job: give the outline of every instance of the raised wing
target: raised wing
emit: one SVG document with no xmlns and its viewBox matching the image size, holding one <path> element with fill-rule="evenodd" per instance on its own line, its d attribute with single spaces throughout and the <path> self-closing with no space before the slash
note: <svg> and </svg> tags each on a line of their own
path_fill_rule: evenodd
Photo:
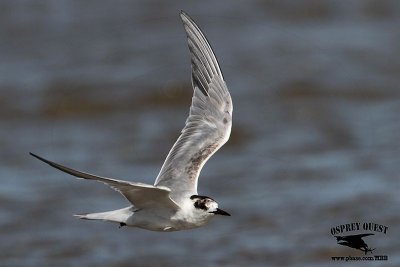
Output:
<svg viewBox="0 0 400 267">
<path fill-rule="evenodd" d="M 367 233 L 363 234 L 352 235 L 342 236 L 334 236 L 337 238 L 341 238 L 346 239 L 353 238 L 360 239 L 364 237 L 374 235 L 373 233 Z"/>
<path fill-rule="evenodd" d="M 104 183 L 108 185 L 114 189 L 122 194 L 126 199 L 138 209 L 145 208 L 155 208 L 159 207 L 173 209 L 171 210 L 176 210 L 180 207 L 169 197 L 170 191 L 168 188 L 162 187 L 157 187 L 141 183 L 134 183 L 126 181 L 102 177 L 79 171 L 69 168 L 43 158 L 30 152 L 30 155 L 48 164 L 53 167 L 76 177 L 86 179 L 99 181 Z"/>
<path fill-rule="evenodd" d="M 190 113 L 181 134 L 169 153 L 165 161 L 155 182 L 155 186 L 165 186 L 171 189 L 171 198 L 178 202 L 184 197 L 197 194 L 197 185 L 199 173 L 206 162 L 229 138 L 231 130 L 233 105 L 232 107 L 232 101 L 224 80 L 216 58 L 207 40 L 199 28 L 191 18 L 182 11 L 181 16 L 187 36 L 189 49 L 191 54 L 192 72 L 192 84 L 194 91 Z"/>
</svg>

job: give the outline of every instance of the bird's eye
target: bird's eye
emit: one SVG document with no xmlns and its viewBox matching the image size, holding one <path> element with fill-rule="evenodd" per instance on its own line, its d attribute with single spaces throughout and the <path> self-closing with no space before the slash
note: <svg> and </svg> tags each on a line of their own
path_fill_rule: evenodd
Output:
<svg viewBox="0 0 400 267">
<path fill-rule="evenodd" d="M 201 200 L 196 200 L 198 201 L 194 202 L 194 207 L 198 209 L 207 210 L 206 202 L 205 201 L 200 199 Z"/>
</svg>

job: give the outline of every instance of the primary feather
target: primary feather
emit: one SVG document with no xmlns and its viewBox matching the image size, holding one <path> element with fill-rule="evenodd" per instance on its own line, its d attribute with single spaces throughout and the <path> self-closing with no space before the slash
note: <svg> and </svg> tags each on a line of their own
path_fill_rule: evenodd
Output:
<svg viewBox="0 0 400 267">
<path fill-rule="evenodd" d="M 188 15 L 182 12 L 181 16 L 187 36 L 189 49 L 191 54 L 192 72 L 192 84 L 194 92 L 189 115 L 181 134 L 169 153 L 163 165 L 155 182 L 155 186 L 165 186 L 171 189 L 171 198 L 177 201 L 184 197 L 197 194 L 197 185 L 200 172 L 203 166 L 210 157 L 229 139 L 232 123 L 232 100 L 225 83 L 219 65 L 211 47 L 207 40 L 199 28 Z"/>
</svg>

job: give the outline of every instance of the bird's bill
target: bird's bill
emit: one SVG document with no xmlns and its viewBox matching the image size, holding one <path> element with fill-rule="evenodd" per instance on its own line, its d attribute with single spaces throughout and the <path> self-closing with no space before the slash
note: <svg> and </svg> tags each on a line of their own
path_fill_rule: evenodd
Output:
<svg viewBox="0 0 400 267">
<path fill-rule="evenodd" d="M 214 211 L 210 212 L 211 213 L 218 215 L 231 216 L 230 214 L 218 208 Z"/>
</svg>

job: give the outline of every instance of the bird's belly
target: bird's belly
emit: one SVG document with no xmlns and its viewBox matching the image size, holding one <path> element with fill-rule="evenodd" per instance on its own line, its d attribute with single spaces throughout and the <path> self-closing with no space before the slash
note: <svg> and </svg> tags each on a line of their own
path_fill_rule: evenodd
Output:
<svg viewBox="0 0 400 267">
<path fill-rule="evenodd" d="M 207 220 L 200 220 L 191 218 L 183 217 L 178 213 L 173 214 L 169 213 L 162 213 L 151 211 L 142 211 L 135 212 L 135 214 L 126 222 L 127 226 L 137 227 L 148 230 L 155 231 L 169 232 L 174 231 L 185 230 L 194 228 L 199 227 L 203 225 L 209 221 Z"/>
<path fill-rule="evenodd" d="M 179 212 L 178 212 L 171 218 L 171 222 L 172 222 L 174 226 L 180 230 L 190 229 L 200 227 L 204 225 L 210 221 L 211 216 L 205 217 L 201 216 L 197 216 L 192 213 L 187 214 Z"/>
<path fill-rule="evenodd" d="M 173 223 L 170 218 L 174 216 L 174 213 L 164 212 L 166 211 L 152 210 L 140 210 L 135 212 L 133 216 L 126 222 L 127 226 L 131 226 L 153 231 L 174 231 L 174 227 Z"/>
</svg>

